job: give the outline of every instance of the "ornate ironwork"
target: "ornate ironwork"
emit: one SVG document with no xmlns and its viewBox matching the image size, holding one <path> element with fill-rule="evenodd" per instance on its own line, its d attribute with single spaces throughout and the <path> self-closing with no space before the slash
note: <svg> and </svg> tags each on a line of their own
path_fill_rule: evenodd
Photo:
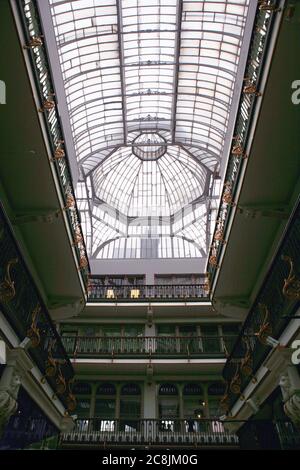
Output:
<svg viewBox="0 0 300 470">
<path fill-rule="evenodd" d="M 264 314 L 264 317 L 260 327 L 259 331 L 254 334 L 256 335 L 259 340 L 262 344 L 266 344 L 267 339 L 272 333 L 272 327 L 270 321 L 270 313 L 266 305 L 264 304 L 259 304 L 260 309 L 261 309 Z"/>
<path fill-rule="evenodd" d="M 74 373 L 72 367 L 62 343 L 41 296 L 35 285 L 33 278 L 25 262 L 3 207 L 0 202 L 0 225 L 1 229 L 0 248 L 0 263 L 1 271 L 6 271 L 5 279 L 0 285 L 0 297 L 1 311 L 20 341 L 26 337 L 30 338 L 31 342 L 28 352 L 34 363 L 40 371 L 42 376 L 41 383 L 47 382 L 52 389 L 56 391 L 56 361 L 61 361 L 61 371 L 67 382 L 73 377 Z M 60 396 L 60 401 L 66 406 L 67 392 Z M 12 278 L 11 270 L 14 263 L 18 263 L 17 269 L 14 269 Z"/>
<path fill-rule="evenodd" d="M 240 368 L 241 373 L 247 376 L 251 376 L 253 373 L 253 361 L 252 352 L 251 350 L 249 338 L 243 336 L 243 340 L 246 346 L 246 353 L 244 357 L 243 357 L 241 361 Z"/>
<path fill-rule="evenodd" d="M 43 36 L 33 36 L 30 40 L 28 44 L 23 46 L 24 49 L 32 49 L 36 47 L 41 47 L 43 44 Z"/>
<path fill-rule="evenodd" d="M 67 387 L 68 391 L 68 395 L 66 399 L 67 404 L 67 408 L 69 412 L 73 412 L 76 409 L 77 405 L 77 401 L 75 396 L 72 392 L 72 386 L 74 383 L 74 379 L 72 379 L 68 381 Z"/>
<path fill-rule="evenodd" d="M 16 295 L 15 284 L 11 277 L 11 271 L 10 273 L 11 268 L 14 264 L 18 263 L 18 258 L 14 258 L 8 261 L 6 268 L 6 272 L 4 280 L 1 282 L 0 287 L 0 300 L 3 302 L 8 302 L 12 300 L 15 296 Z"/>
<path fill-rule="evenodd" d="M 289 256 L 282 256 L 281 259 L 289 264 L 290 268 L 290 270 L 287 278 L 284 279 L 284 284 L 282 290 L 283 295 L 288 299 L 291 300 L 300 300 L 300 279 L 297 278 L 294 269 L 294 263 L 291 257 Z"/>
<path fill-rule="evenodd" d="M 230 383 L 229 390 L 234 394 L 240 394 L 241 392 L 241 378 L 239 372 L 240 365 L 241 364 L 237 363 L 235 373 Z"/>
<path fill-rule="evenodd" d="M 66 380 L 61 370 L 61 365 L 65 364 L 65 361 L 57 361 L 57 371 L 58 373 L 56 379 L 56 391 L 58 395 L 63 395 L 65 392 L 67 388 Z"/>
<path fill-rule="evenodd" d="M 251 98 L 255 95 L 260 96 L 258 89 L 260 85 L 264 59 L 269 37 L 269 33 L 272 27 L 275 9 L 264 7 L 257 10 L 253 31 L 253 35 L 249 52 L 245 74 L 246 78 L 244 86 L 244 91 L 241 95 L 239 109 L 234 131 L 234 141 L 230 159 L 228 160 L 223 191 L 223 197 L 218 212 L 217 220 L 222 220 L 223 238 L 226 238 L 226 232 L 228 221 L 234 206 L 235 191 L 245 163 L 247 143 L 250 127 L 251 117 L 257 104 L 257 100 Z M 217 260 L 213 257 L 213 263 L 208 263 L 207 269 L 211 274 L 211 282 L 217 271 L 219 261 L 224 244 L 220 241 L 214 238 L 214 243 L 210 249 L 210 253 L 208 258 L 210 261 L 211 252 L 215 249 Z M 215 235 L 218 230 L 217 223 L 215 229 Z"/>
<path fill-rule="evenodd" d="M 33 348 L 37 347 L 40 343 L 41 338 L 40 335 L 40 331 L 38 327 L 37 326 L 38 317 L 41 311 L 41 306 L 37 305 L 33 311 L 32 314 L 32 322 L 30 327 L 27 332 L 27 336 L 29 337 L 31 341 L 31 345 Z"/>
</svg>

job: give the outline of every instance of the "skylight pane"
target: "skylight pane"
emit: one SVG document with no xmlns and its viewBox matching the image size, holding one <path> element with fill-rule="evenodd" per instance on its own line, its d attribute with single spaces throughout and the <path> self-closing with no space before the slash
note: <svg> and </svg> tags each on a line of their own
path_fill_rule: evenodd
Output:
<svg viewBox="0 0 300 470">
<path fill-rule="evenodd" d="M 248 11 L 249 0 L 150 0 L 70 0 L 62 3 L 58 0 L 48 0 L 50 4 L 80 176 L 77 193 L 90 258 L 135 257 L 190 257 L 207 256 L 215 213 L 208 214 L 208 209 L 215 212 L 220 194 L 220 182 L 213 179 L 212 174 L 217 173 L 224 155 L 224 147 L 227 134 Z"/>
</svg>

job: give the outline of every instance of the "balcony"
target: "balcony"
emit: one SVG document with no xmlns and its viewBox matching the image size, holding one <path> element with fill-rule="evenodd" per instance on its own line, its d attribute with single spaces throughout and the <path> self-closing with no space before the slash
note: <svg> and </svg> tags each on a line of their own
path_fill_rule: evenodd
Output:
<svg viewBox="0 0 300 470">
<path fill-rule="evenodd" d="M 218 419 L 198 419 L 194 418 L 180 419 L 170 417 L 163 419 L 126 419 L 100 418 L 77 419 L 75 428 L 72 432 L 62 434 L 60 440 L 61 448 L 92 447 L 104 447 L 108 448 L 115 447 L 138 446 L 146 448 L 151 448 L 167 446 L 178 448 L 187 447 L 240 449 L 264 450 L 269 449 L 286 450 L 299 449 L 300 443 L 300 433 L 289 421 L 273 421 L 270 428 L 270 422 L 263 420 L 252 421 L 247 423 L 243 421 L 234 421 L 235 424 L 250 426 L 252 438 L 251 442 L 243 442 L 238 435 L 229 432 L 224 422 Z M 268 433 L 261 431 L 268 428 L 273 431 Z"/>
<path fill-rule="evenodd" d="M 152 302 L 169 301 L 180 302 L 191 302 L 208 301 L 208 294 L 206 284 L 182 285 L 122 285 L 118 286 L 112 285 L 104 285 L 96 278 L 91 278 L 89 282 L 88 291 L 88 302 L 94 303 L 101 302 L 109 302 L 113 303 L 126 302 Z"/>
<path fill-rule="evenodd" d="M 278 340 L 300 306 L 300 275 L 299 271 L 300 261 L 300 203 L 298 203 L 282 240 L 263 284 L 246 320 L 224 368 L 223 375 L 227 383 L 227 391 L 223 400 L 224 409 L 228 412 L 239 398 L 250 381 L 255 382 L 255 374 L 272 349 L 272 339 Z"/>
<path fill-rule="evenodd" d="M 74 374 L 72 366 L 42 298 L 39 293 L 28 269 L 1 204 L 0 206 L 0 309 L 6 319 L 21 342 L 26 338 L 31 339 L 29 353 L 43 375 L 43 381 L 47 381 L 64 405 L 69 407 L 71 398 L 70 385 Z"/>
<path fill-rule="evenodd" d="M 212 447 L 238 447 L 238 437 L 229 433 L 224 427 L 223 423 L 219 420 L 193 419 L 185 419 L 168 418 L 159 420 L 153 419 L 129 419 L 94 418 L 90 419 L 77 419 L 75 429 L 69 433 L 62 434 L 61 439 L 61 444 L 63 448 L 76 445 L 103 446 L 111 447 L 116 446 L 138 445 L 147 446 L 184 446 L 193 447 L 197 446 Z"/>
<path fill-rule="evenodd" d="M 106 336 L 86 337 L 63 336 L 62 339 L 65 349 L 70 356 L 83 358 L 87 357 L 106 358 L 104 357 L 125 358 L 131 357 L 138 358 L 147 358 L 151 357 L 162 358 L 173 358 L 222 357 L 226 357 L 234 344 L 236 339 L 235 335 L 229 336 L 215 336 L 171 337 L 155 336 L 157 337 L 110 337 Z"/>
<path fill-rule="evenodd" d="M 223 187 L 221 202 L 216 220 L 218 221 L 214 230 L 213 241 L 210 250 L 207 269 L 211 286 L 212 286 L 218 270 L 222 253 L 226 247 L 227 233 L 230 218 L 236 205 L 236 194 L 247 159 L 246 150 L 253 118 L 260 95 L 258 91 L 261 83 L 261 79 L 265 63 L 265 56 L 268 48 L 269 40 L 276 12 L 276 8 L 272 9 L 259 9 L 258 7 L 253 29 L 253 33 L 246 68 L 244 75 L 247 79 L 240 98 L 239 109 L 235 125 L 233 141 Z M 275 0 L 274 7 L 279 3 Z"/>
</svg>

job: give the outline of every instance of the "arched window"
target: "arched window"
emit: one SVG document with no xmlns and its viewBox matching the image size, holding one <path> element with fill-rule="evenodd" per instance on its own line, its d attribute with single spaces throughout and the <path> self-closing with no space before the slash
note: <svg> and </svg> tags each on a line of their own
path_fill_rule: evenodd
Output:
<svg viewBox="0 0 300 470">
<path fill-rule="evenodd" d="M 107 395 L 112 396 L 116 395 L 116 388 L 114 384 L 110 383 L 101 383 L 97 388 L 96 394 L 99 395 Z"/>
<path fill-rule="evenodd" d="M 178 395 L 178 390 L 176 385 L 171 383 L 163 383 L 165 384 L 161 384 L 159 388 L 159 395 L 176 396 Z"/>
<path fill-rule="evenodd" d="M 76 395 L 90 395 L 91 393 L 91 386 L 89 383 L 83 382 L 76 382 L 73 387 L 72 392 Z"/>
</svg>

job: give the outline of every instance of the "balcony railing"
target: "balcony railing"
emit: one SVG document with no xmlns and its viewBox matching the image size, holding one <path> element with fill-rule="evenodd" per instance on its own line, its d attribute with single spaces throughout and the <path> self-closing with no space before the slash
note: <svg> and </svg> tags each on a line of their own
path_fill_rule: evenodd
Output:
<svg viewBox="0 0 300 470">
<path fill-rule="evenodd" d="M 158 357 L 181 357 L 185 358 L 192 357 L 226 357 L 231 350 L 237 336 L 231 335 L 226 336 L 203 336 L 181 337 L 177 336 L 169 337 L 160 336 L 152 337 L 141 337 L 137 336 L 133 337 L 111 337 L 107 336 L 87 337 L 62 336 L 62 340 L 65 348 L 69 355 L 75 357 L 129 357 L 129 356 L 142 358 L 151 356 Z"/>
<path fill-rule="evenodd" d="M 250 426 L 253 449 L 261 449 L 294 450 L 300 448 L 300 433 L 291 422 L 258 420 L 249 422 L 243 421 L 222 421 L 218 419 L 198 419 L 194 418 L 180 419 L 170 417 L 163 419 L 139 419 L 131 418 L 125 419 L 103 418 L 98 417 L 89 419 L 82 418 L 76 420 L 76 425 L 72 432 L 61 434 L 60 443 L 63 448 L 81 445 L 110 447 L 131 445 L 150 446 L 177 446 L 181 448 L 185 446 L 202 447 L 211 446 L 219 448 L 227 446 L 239 448 L 240 444 L 238 435 L 228 432 L 228 426 L 236 425 L 241 429 L 245 425 Z M 250 449 L 252 446 L 247 442 L 245 447 L 241 443 L 241 448 Z M 262 433 L 263 429 L 268 429 L 269 433 Z"/>
<path fill-rule="evenodd" d="M 169 445 L 192 446 L 198 445 L 205 446 L 238 446 L 238 440 L 237 436 L 229 433 L 224 427 L 223 423 L 217 419 L 213 420 L 199 419 L 188 419 L 184 420 L 173 418 L 168 418 L 159 420 L 149 419 L 133 419 L 91 418 L 93 419 L 77 419 L 75 428 L 72 432 L 63 434 L 61 438 L 62 445 L 73 444 L 116 445 Z"/>
<path fill-rule="evenodd" d="M 227 391 L 223 401 L 224 408 L 229 410 L 251 380 L 255 381 L 255 374 L 271 349 L 270 338 L 278 339 L 300 306 L 300 203 L 298 203 L 269 270 L 255 302 L 249 313 L 230 356 L 224 368 L 223 375 L 228 384 Z"/>
<path fill-rule="evenodd" d="M 79 270 L 84 284 L 87 288 L 88 278 L 88 273 L 90 272 L 88 258 L 81 225 L 80 214 L 77 207 L 74 188 L 73 186 L 67 151 L 63 144 L 65 140 L 56 101 L 55 100 L 54 87 L 49 63 L 47 55 L 46 47 L 43 42 L 43 32 L 41 26 L 38 12 L 36 2 L 31 0 L 21 0 L 18 4 L 26 43 L 35 79 L 37 91 L 39 95 L 40 105 L 40 111 L 44 121 L 47 131 L 52 154 L 52 161 L 57 177 L 59 183 L 64 206 L 63 210 L 66 215 L 71 232 L 78 262 Z"/>
<path fill-rule="evenodd" d="M 28 336 L 31 340 L 30 355 L 33 359 L 48 382 L 62 402 L 67 406 L 69 402 L 69 386 L 74 374 L 71 364 L 58 334 L 24 260 L 3 208 L 0 203 L 0 309 L 15 332 L 21 342 Z"/>
<path fill-rule="evenodd" d="M 245 164 L 247 142 L 252 120 L 259 96 L 259 91 L 266 53 L 270 35 L 276 10 L 259 9 L 258 5 L 256 17 L 254 22 L 253 33 L 245 73 L 246 78 L 240 100 L 231 151 L 224 181 L 225 181 L 222 193 L 221 201 L 217 217 L 217 221 L 209 254 L 207 268 L 209 283 L 212 286 L 215 275 L 219 267 L 220 256 L 223 249 L 226 238 L 226 231 L 231 214 L 236 203 L 235 199 L 237 188 L 242 170 Z M 272 5 L 276 6 L 279 2 L 275 0 Z"/>
<path fill-rule="evenodd" d="M 109 285 L 103 285 L 95 278 L 91 278 L 89 281 L 88 292 L 88 302 L 149 302 L 170 301 L 191 302 L 208 301 L 206 286 L 205 284 L 183 285 L 125 285 L 121 286 Z"/>
</svg>

